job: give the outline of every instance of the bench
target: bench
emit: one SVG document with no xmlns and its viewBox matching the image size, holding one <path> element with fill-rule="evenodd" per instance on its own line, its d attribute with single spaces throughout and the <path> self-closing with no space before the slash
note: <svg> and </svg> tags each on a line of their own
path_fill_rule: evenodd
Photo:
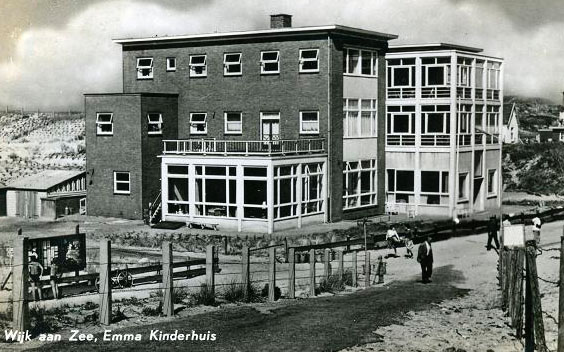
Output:
<svg viewBox="0 0 564 352">
<path fill-rule="evenodd" d="M 191 229 L 197 226 L 198 227 L 199 227 L 202 229 L 209 229 L 213 230 L 218 231 L 218 228 L 219 224 L 202 223 L 200 222 L 187 221 L 187 227 Z"/>
</svg>

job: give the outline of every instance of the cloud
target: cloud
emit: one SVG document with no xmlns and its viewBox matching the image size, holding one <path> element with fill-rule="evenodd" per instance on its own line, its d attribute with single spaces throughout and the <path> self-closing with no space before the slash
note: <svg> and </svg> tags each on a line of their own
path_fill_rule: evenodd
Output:
<svg viewBox="0 0 564 352">
<path fill-rule="evenodd" d="M 401 43 L 432 42 L 451 42 L 484 48 L 486 53 L 506 59 L 505 86 L 508 93 L 547 97 L 559 100 L 564 81 L 564 22 L 552 20 L 522 27 L 505 6 L 493 6 L 484 1 L 442 0 L 386 0 L 372 1 L 350 0 L 346 2 L 334 0 L 320 2 L 311 0 L 291 1 L 255 0 L 192 2 L 167 0 L 166 5 L 153 3 L 148 0 L 123 0 L 96 3 L 85 8 L 61 26 L 54 28 L 33 28 L 22 33 L 18 41 L 16 52 L 12 61 L 0 63 L 0 103 L 33 108 L 65 109 L 71 106 L 80 108 L 84 92 L 121 92 L 121 47 L 111 42 L 112 38 L 203 33 L 218 31 L 247 30 L 268 27 L 268 14 L 289 13 L 294 15 L 294 26 L 300 26 L 336 23 L 397 34 Z M 536 11 L 537 16 L 548 11 Z"/>
</svg>

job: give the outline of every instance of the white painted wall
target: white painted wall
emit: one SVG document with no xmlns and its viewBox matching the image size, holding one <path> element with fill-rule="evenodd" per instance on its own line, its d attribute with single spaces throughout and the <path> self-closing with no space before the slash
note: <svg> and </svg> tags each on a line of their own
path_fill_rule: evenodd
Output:
<svg viewBox="0 0 564 352">
<path fill-rule="evenodd" d="M 12 217 L 16 216 L 16 210 L 17 196 L 16 191 L 9 190 L 6 194 L 7 212 L 7 216 L 11 216 Z"/>
</svg>

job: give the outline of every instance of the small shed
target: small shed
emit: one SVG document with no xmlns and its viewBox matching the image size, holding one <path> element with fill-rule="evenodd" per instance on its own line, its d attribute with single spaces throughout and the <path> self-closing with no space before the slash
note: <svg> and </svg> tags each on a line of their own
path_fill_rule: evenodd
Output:
<svg viewBox="0 0 564 352">
<path fill-rule="evenodd" d="M 30 218 L 34 218 L 43 217 L 55 219 L 60 216 L 77 213 L 81 212 L 81 206 L 85 208 L 86 186 L 85 171 L 57 170 L 46 170 L 36 174 L 19 179 L 6 185 L 6 216 L 12 216 Z"/>
<path fill-rule="evenodd" d="M 515 103 L 511 104 L 504 104 L 503 114 L 503 118 L 502 135 L 503 143 L 509 143 L 514 144 L 519 142 L 519 122 Z"/>
</svg>

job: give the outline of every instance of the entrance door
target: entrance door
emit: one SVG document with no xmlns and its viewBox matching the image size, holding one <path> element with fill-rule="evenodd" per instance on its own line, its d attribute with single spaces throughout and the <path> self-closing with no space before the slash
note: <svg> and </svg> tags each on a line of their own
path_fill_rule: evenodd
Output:
<svg viewBox="0 0 564 352">
<path fill-rule="evenodd" d="M 274 113 L 261 113 L 261 139 L 264 141 L 276 141 L 280 140 L 280 112 Z"/>
</svg>

